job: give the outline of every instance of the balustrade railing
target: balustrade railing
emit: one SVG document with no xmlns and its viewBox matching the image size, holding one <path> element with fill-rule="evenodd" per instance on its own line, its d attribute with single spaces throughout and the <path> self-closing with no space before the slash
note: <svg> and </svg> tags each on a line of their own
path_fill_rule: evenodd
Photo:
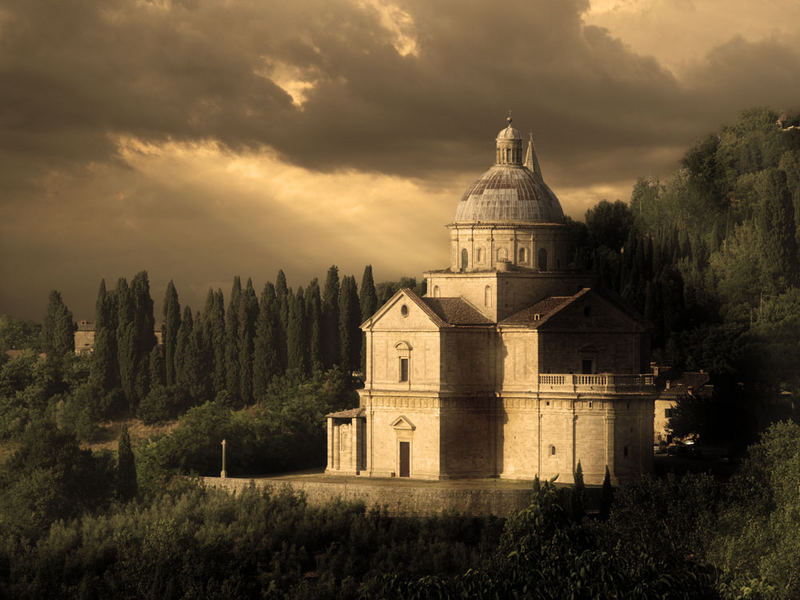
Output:
<svg viewBox="0 0 800 600">
<path fill-rule="evenodd" d="M 538 379 L 539 389 L 558 391 L 606 391 L 610 392 L 621 391 L 632 391 L 645 390 L 653 387 L 653 374 L 619 374 L 603 373 L 601 374 L 539 374 Z"/>
</svg>

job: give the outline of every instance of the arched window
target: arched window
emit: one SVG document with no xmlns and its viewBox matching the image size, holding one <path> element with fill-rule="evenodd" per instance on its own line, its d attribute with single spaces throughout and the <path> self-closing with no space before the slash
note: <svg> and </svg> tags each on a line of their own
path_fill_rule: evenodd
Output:
<svg viewBox="0 0 800 600">
<path fill-rule="evenodd" d="M 522 247 L 524 248 L 520 248 L 518 253 L 519 257 L 519 259 L 518 257 L 519 263 L 526 263 L 528 259 L 527 250 L 527 248 Z"/>
<path fill-rule="evenodd" d="M 545 248 L 541 248 L 538 253 L 538 266 L 540 270 L 547 270 L 547 252 Z"/>
<path fill-rule="evenodd" d="M 551 445 L 550 448 L 550 454 L 551 456 L 555 456 L 556 454 L 556 447 L 553 445 Z"/>
<path fill-rule="evenodd" d="M 506 261 L 507 259 L 507 250 L 504 248 L 499 248 L 497 251 L 497 260 L 500 261 Z"/>
<path fill-rule="evenodd" d="M 440 290 L 439 286 L 434 286 L 433 291 L 433 297 L 436 298 L 440 297 Z"/>
<path fill-rule="evenodd" d="M 478 263 L 482 263 L 483 261 L 483 248 L 478 248 L 476 252 L 476 262 Z"/>
<path fill-rule="evenodd" d="M 398 365 L 398 373 L 397 382 L 410 382 L 410 358 L 411 346 L 406 342 L 402 341 L 395 344 L 395 349 L 397 353 Z"/>
<path fill-rule="evenodd" d="M 491 307 L 492 305 L 492 290 L 491 286 L 487 285 L 485 288 L 485 306 L 487 307 Z"/>
<path fill-rule="evenodd" d="M 467 249 L 462 249 L 461 254 L 461 268 L 462 270 L 466 270 L 468 266 L 468 253 Z"/>
</svg>

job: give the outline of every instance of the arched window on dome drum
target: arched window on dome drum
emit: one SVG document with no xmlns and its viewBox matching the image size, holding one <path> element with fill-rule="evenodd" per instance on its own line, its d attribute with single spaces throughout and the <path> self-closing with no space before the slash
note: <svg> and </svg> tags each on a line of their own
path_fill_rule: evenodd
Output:
<svg viewBox="0 0 800 600">
<path fill-rule="evenodd" d="M 540 270 L 547 270 L 547 252 L 545 248 L 540 248 L 538 255 L 538 266 Z"/>
<path fill-rule="evenodd" d="M 497 260 L 500 261 L 506 261 L 507 259 L 507 250 L 504 248 L 499 248 L 497 251 Z"/>
<path fill-rule="evenodd" d="M 487 307 L 491 307 L 492 305 L 492 290 L 491 286 L 487 285 L 485 288 L 485 306 Z"/>
<path fill-rule="evenodd" d="M 467 249 L 462 249 L 461 254 L 461 269 L 465 271 L 468 267 L 468 253 Z"/>
<path fill-rule="evenodd" d="M 440 290 L 439 286 L 434 286 L 433 291 L 433 297 L 436 298 L 440 297 Z"/>
<path fill-rule="evenodd" d="M 482 263 L 483 261 L 483 248 L 478 248 L 476 252 L 476 262 L 478 263 Z"/>
<path fill-rule="evenodd" d="M 518 259 L 519 263 L 526 263 L 528 259 L 527 254 L 527 248 L 520 248 L 518 253 L 519 257 Z"/>
</svg>

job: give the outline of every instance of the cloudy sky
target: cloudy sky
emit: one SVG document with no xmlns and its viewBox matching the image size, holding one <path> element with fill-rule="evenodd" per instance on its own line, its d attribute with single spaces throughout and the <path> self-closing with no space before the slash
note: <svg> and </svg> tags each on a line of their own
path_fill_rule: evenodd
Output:
<svg viewBox="0 0 800 600">
<path fill-rule="evenodd" d="M 379 281 L 443 266 L 449 257 L 446 228 L 463 189 L 493 162 L 494 138 L 511 108 L 516 127 L 534 133 L 545 179 L 559 196 L 566 213 L 579 219 L 598 199 L 627 199 L 636 177 L 669 175 L 687 146 L 750 106 L 765 105 L 779 110 L 800 108 L 800 4 L 795 0 L 435 0 L 59 0 L 0 0 L 0 312 L 40 320 L 49 289 L 59 289 L 77 319 L 92 318 L 97 285 L 147 269 L 157 305 L 169 280 L 174 278 L 183 302 L 199 308 L 209 286 L 229 289 L 233 274 L 252 278 L 258 289 L 284 267 L 291 286 L 302 285 L 334 264 L 359 278 L 365 264 L 372 263 Z"/>
</svg>

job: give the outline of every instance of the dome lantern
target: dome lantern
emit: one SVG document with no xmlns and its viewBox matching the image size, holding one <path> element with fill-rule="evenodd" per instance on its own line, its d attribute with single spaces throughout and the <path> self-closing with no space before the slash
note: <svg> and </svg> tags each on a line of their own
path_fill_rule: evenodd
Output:
<svg viewBox="0 0 800 600">
<path fill-rule="evenodd" d="M 512 126 L 512 119 L 510 115 L 507 119 L 507 127 L 499 132 L 496 139 L 496 165 L 514 165 L 521 166 L 523 158 L 522 151 L 522 139 L 518 130 Z"/>
</svg>

